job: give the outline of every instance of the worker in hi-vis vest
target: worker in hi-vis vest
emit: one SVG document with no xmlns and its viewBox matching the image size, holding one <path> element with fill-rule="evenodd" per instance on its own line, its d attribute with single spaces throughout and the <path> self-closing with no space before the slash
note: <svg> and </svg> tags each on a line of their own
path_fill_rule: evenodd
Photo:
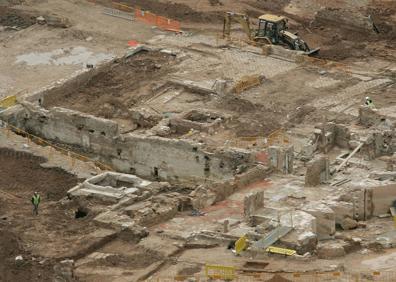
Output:
<svg viewBox="0 0 396 282">
<path fill-rule="evenodd" d="M 370 97 L 366 97 L 365 101 L 365 105 L 371 108 L 375 108 L 375 106 L 371 98 Z"/>
<path fill-rule="evenodd" d="M 38 215 L 38 209 L 41 199 L 39 194 L 37 193 L 39 192 L 34 192 L 34 194 L 31 200 L 33 205 L 33 214 Z"/>
</svg>

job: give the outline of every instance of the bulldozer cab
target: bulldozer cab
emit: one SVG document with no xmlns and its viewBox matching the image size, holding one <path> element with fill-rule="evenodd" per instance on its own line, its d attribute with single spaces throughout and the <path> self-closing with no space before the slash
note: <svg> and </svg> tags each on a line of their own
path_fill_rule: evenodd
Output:
<svg viewBox="0 0 396 282">
<path fill-rule="evenodd" d="M 256 38 L 266 38 L 270 40 L 273 44 L 278 44 L 280 41 L 280 31 L 288 29 L 287 28 L 287 19 L 284 17 L 268 14 L 266 14 L 259 17 L 259 27 L 256 33 Z"/>
</svg>

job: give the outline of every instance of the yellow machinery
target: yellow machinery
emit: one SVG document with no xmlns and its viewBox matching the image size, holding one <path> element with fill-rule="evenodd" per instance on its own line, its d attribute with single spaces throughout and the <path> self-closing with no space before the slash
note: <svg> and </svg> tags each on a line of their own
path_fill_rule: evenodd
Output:
<svg viewBox="0 0 396 282">
<path fill-rule="evenodd" d="M 320 49 L 318 48 L 311 50 L 306 42 L 304 41 L 297 35 L 288 31 L 288 22 L 287 18 L 270 14 L 266 14 L 259 17 L 258 28 L 257 30 L 252 30 L 250 26 L 250 20 L 248 16 L 244 14 L 235 13 L 231 12 L 227 12 L 224 17 L 223 32 L 223 38 L 230 38 L 231 32 L 231 25 L 233 21 L 235 21 L 241 24 L 242 28 L 247 35 L 249 40 L 254 42 L 257 44 L 269 44 L 282 45 L 296 51 L 302 51 L 308 55 L 312 55 L 318 53 Z"/>
</svg>

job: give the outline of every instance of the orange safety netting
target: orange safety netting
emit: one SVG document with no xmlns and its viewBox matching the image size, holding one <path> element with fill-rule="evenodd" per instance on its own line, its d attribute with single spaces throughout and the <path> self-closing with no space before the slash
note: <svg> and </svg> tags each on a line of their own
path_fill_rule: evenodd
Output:
<svg viewBox="0 0 396 282">
<path fill-rule="evenodd" d="M 135 11 L 135 15 L 136 19 L 146 23 L 148 24 L 155 25 L 159 28 L 165 30 L 180 32 L 180 22 L 160 16 L 157 16 L 156 14 L 136 8 Z"/>
<path fill-rule="evenodd" d="M 129 40 L 128 42 L 128 46 L 133 47 L 135 47 L 139 45 L 139 42 L 138 42 L 134 40 Z"/>
<path fill-rule="evenodd" d="M 157 26 L 159 29 L 177 32 L 181 32 L 181 25 L 179 21 L 174 20 L 161 16 L 155 14 L 148 11 L 145 11 L 139 8 L 134 8 L 125 4 L 119 2 L 111 1 L 112 7 L 111 8 L 130 13 L 134 13 L 136 19 L 143 22 L 148 24 Z M 92 3 L 96 3 L 96 0 L 86 0 Z"/>
<path fill-rule="evenodd" d="M 157 21 L 156 25 L 161 29 L 173 31 L 180 32 L 181 28 L 180 27 L 180 22 L 165 17 L 159 16 L 157 16 Z"/>
</svg>

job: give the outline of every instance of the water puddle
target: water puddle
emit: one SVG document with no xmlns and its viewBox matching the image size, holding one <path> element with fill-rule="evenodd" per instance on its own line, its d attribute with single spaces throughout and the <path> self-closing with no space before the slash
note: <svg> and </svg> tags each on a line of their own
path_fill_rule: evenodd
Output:
<svg viewBox="0 0 396 282">
<path fill-rule="evenodd" d="M 21 55 L 17 56 L 16 63 L 19 64 L 23 63 L 30 66 L 41 65 L 82 65 L 91 64 L 95 65 L 101 62 L 113 59 L 115 55 L 103 53 L 95 53 L 86 49 L 88 48 L 77 46 L 79 47 L 75 47 L 58 49 L 48 52 L 34 52 Z"/>
</svg>

